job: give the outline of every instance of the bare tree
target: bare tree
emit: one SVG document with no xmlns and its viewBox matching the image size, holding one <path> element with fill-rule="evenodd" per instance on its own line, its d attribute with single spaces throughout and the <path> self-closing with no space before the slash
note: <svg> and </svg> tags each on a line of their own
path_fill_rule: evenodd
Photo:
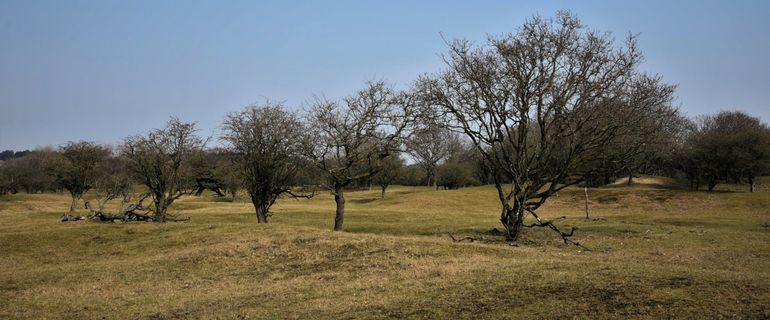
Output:
<svg viewBox="0 0 770 320">
<path fill-rule="evenodd" d="M 438 185 L 446 189 L 456 189 L 467 186 L 480 184 L 478 171 L 479 167 L 476 148 L 459 134 L 452 132 L 444 143 L 447 151 L 447 156 L 443 163 L 438 167 Z"/>
<path fill-rule="evenodd" d="M 224 190 L 223 191 L 230 196 L 232 202 L 236 202 L 238 192 L 244 187 L 244 177 L 241 171 L 235 155 L 225 149 L 217 152 L 218 157 L 217 157 L 213 173 L 215 177 L 220 183 Z"/>
<path fill-rule="evenodd" d="M 385 198 L 385 194 L 388 187 L 396 181 L 401 175 L 404 164 L 404 160 L 401 158 L 399 153 L 394 153 L 389 156 L 381 160 L 380 170 L 373 176 L 373 180 L 381 187 L 381 198 Z"/>
<path fill-rule="evenodd" d="M 320 98 L 316 99 L 309 112 L 303 149 L 303 154 L 325 174 L 326 188 L 331 189 L 335 197 L 336 209 L 334 231 L 342 230 L 345 208 L 344 189 L 354 181 L 368 179 L 381 170 L 382 160 L 399 150 L 404 137 L 417 114 L 411 95 L 395 92 L 382 81 L 367 83 L 366 88 L 338 102 Z"/>
<path fill-rule="evenodd" d="M 77 142 L 69 142 L 59 148 L 59 153 L 61 157 L 51 169 L 55 177 L 57 184 L 70 192 L 72 199 L 69 212 L 74 212 L 77 207 L 77 203 L 84 193 L 91 189 L 94 185 L 99 175 L 98 167 L 111 155 L 111 149 L 93 142 L 83 141 Z"/>
<path fill-rule="evenodd" d="M 439 163 L 447 157 L 449 152 L 447 143 L 451 135 L 449 131 L 439 125 L 430 125 L 425 128 L 414 133 L 409 139 L 405 140 L 405 151 L 416 160 L 417 164 L 425 170 L 427 179 L 427 185 L 437 187 L 437 170 Z"/>
<path fill-rule="evenodd" d="M 628 176 L 628 184 L 632 184 L 633 174 L 638 171 L 650 171 L 655 164 L 663 161 L 673 153 L 677 145 L 676 141 L 681 134 L 683 124 L 686 120 L 673 104 L 676 86 L 664 83 L 660 76 L 651 76 L 642 74 L 633 77 L 625 88 L 622 103 L 604 105 L 604 116 L 599 119 L 608 126 L 624 121 L 633 124 L 618 126 L 612 139 L 601 148 L 600 155 L 602 170 L 598 170 L 605 176 L 605 184 L 609 183 L 609 177 L 619 173 Z"/>
<path fill-rule="evenodd" d="M 575 229 L 568 232 L 562 231 L 551 222 L 540 219 L 536 211 L 548 198 L 566 187 L 581 182 L 596 166 L 600 149 L 614 137 L 620 127 L 633 125 L 616 116 L 615 121 L 605 121 L 606 110 L 619 106 L 626 108 L 645 108 L 627 105 L 627 86 L 642 58 L 636 47 L 635 37 L 630 35 L 624 46 L 617 46 L 610 34 L 587 30 L 573 14 L 561 10 L 553 20 L 537 17 L 527 20 L 516 33 L 495 37 L 490 36 L 485 46 L 476 46 L 463 39 L 449 43 L 450 53 L 445 59 L 448 69 L 439 75 L 423 77 L 417 84 L 430 100 L 450 116 L 449 127 L 465 133 L 488 162 L 493 174 L 498 197 L 502 207 L 500 219 L 505 228 L 507 241 L 517 241 L 523 227 L 547 227 L 557 232 L 567 244 Z M 537 221 L 530 225 L 523 224 L 526 214 L 531 214 Z"/>
<path fill-rule="evenodd" d="M 756 177 L 770 171 L 770 128 L 759 119 L 738 111 L 723 111 L 715 115 L 701 117 L 695 124 L 695 128 L 691 131 L 682 150 L 683 154 L 681 162 L 688 165 L 686 172 L 691 179 L 696 179 L 693 183 L 696 190 L 703 179 L 707 183 L 708 191 L 713 191 L 717 184 L 726 180 L 738 182 L 745 178 L 749 186 L 749 191 L 754 192 Z"/>
<path fill-rule="evenodd" d="M 176 200 L 185 195 L 193 193 L 196 185 L 195 176 L 192 166 L 194 157 L 199 155 L 206 143 L 205 140 L 196 135 L 195 124 L 183 122 L 173 117 L 167 123 L 165 128 L 152 130 L 145 136 L 139 135 L 125 138 L 121 147 L 122 154 L 130 161 L 131 168 L 141 182 L 148 188 L 153 201 L 155 221 L 162 222 L 169 220 L 167 209 Z"/>
<path fill-rule="evenodd" d="M 132 196 L 135 179 L 131 176 L 130 164 L 129 160 L 122 156 L 112 156 L 107 158 L 98 165 L 96 169 L 98 173 L 94 184 L 94 188 L 97 198 L 109 198 L 109 200 L 120 197 L 125 201 L 129 201 Z"/>
<path fill-rule="evenodd" d="M 239 171 L 244 175 L 243 181 L 255 208 L 258 223 L 267 223 L 270 215 L 269 209 L 282 194 L 297 196 L 292 190 L 297 181 L 298 162 L 302 133 L 304 129 L 301 123 L 294 114 L 288 112 L 279 104 L 267 102 L 263 105 L 256 105 L 248 107 L 242 111 L 229 114 L 224 122 L 224 134 L 221 139 L 228 144 L 228 149 L 233 155 Z"/>
<path fill-rule="evenodd" d="M 55 180 L 55 176 L 52 172 L 61 156 L 57 151 L 50 147 L 44 147 L 29 151 L 22 152 L 21 155 L 12 159 L 5 161 L 3 166 L 7 176 L 9 187 L 13 190 L 23 190 L 27 193 L 34 193 L 48 191 L 56 191 L 59 187 Z"/>
</svg>

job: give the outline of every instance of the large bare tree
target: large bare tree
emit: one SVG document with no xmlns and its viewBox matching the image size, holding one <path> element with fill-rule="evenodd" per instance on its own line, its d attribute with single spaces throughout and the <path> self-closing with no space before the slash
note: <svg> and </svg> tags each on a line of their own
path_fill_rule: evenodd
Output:
<svg viewBox="0 0 770 320">
<path fill-rule="evenodd" d="M 336 207 L 334 230 L 342 230 L 345 208 L 344 189 L 354 181 L 368 179 L 381 170 L 382 160 L 399 151 L 404 137 L 417 114 L 411 95 L 403 93 L 397 93 L 382 81 L 367 83 L 366 87 L 341 101 L 333 101 L 319 97 L 311 106 L 307 120 L 303 151 L 304 155 L 314 163 L 324 174 L 325 187 L 333 191 Z"/>
<path fill-rule="evenodd" d="M 196 187 L 195 174 L 193 168 L 194 158 L 201 156 L 206 141 L 196 134 L 195 123 L 185 123 L 176 118 L 171 118 L 167 123 L 165 128 L 152 130 L 146 135 L 139 135 L 125 138 L 121 147 L 122 154 L 130 161 L 130 166 L 140 181 L 148 188 L 153 201 L 154 221 L 165 222 L 169 219 L 167 212 L 168 207 L 181 197 L 193 193 Z"/>
<path fill-rule="evenodd" d="M 567 244 L 574 231 L 562 231 L 551 222 L 540 219 L 536 211 L 548 198 L 566 187 L 581 182 L 597 165 L 601 148 L 613 139 L 620 127 L 633 125 L 620 116 L 607 117 L 609 111 L 619 108 L 646 108 L 628 104 L 628 85 L 636 75 L 635 69 L 642 59 L 633 36 L 629 36 L 624 45 L 617 45 L 610 34 L 586 29 L 573 14 L 562 10 L 552 20 L 536 16 L 526 21 L 517 32 L 496 37 L 490 36 L 484 45 L 476 45 L 463 39 L 449 42 L 449 53 L 445 58 L 448 70 L 435 76 L 425 76 L 416 83 L 429 100 L 450 116 L 449 127 L 466 134 L 487 161 L 493 173 L 498 197 L 502 207 L 500 219 L 506 230 L 506 239 L 511 242 L 518 239 L 524 226 L 539 226 L 554 229 Z M 537 221 L 530 225 L 523 224 L 526 214 L 531 214 Z M 644 109 L 632 114 L 647 114 Z"/>
<path fill-rule="evenodd" d="M 298 165 L 303 127 L 301 123 L 295 115 L 284 110 L 283 106 L 268 102 L 263 105 L 253 105 L 242 111 L 229 114 L 224 122 L 224 133 L 221 139 L 227 144 L 243 182 L 255 208 L 258 223 L 268 223 L 269 209 L 282 194 L 297 195 L 291 191 L 297 182 Z"/>
</svg>

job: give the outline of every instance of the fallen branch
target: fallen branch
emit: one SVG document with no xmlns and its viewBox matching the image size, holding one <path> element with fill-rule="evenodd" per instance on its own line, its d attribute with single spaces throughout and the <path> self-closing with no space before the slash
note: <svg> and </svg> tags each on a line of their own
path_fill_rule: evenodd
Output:
<svg viewBox="0 0 770 320">
<path fill-rule="evenodd" d="M 468 236 L 456 238 L 450 231 L 448 234 L 453 241 L 456 242 L 470 241 L 471 242 L 483 240 L 483 238 L 476 238 Z"/>
<path fill-rule="evenodd" d="M 74 221 L 85 220 L 86 218 L 80 214 L 76 216 L 71 216 L 67 213 L 66 213 L 62 215 L 61 222 Z"/>
<path fill-rule="evenodd" d="M 153 217 L 137 212 L 140 211 L 146 211 L 147 209 L 143 207 L 143 201 L 149 196 L 149 192 L 144 194 L 140 195 L 134 203 L 120 210 L 117 214 L 113 214 L 106 212 L 102 209 L 106 203 L 110 198 L 104 201 L 99 201 L 100 207 L 99 209 L 94 209 L 91 205 L 89 201 L 85 201 L 85 206 L 91 214 L 88 218 L 90 220 L 98 220 L 102 222 L 114 222 L 119 220 L 123 222 L 132 221 L 153 221 Z"/>
<path fill-rule="evenodd" d="M 566 245 L 567 244 L 572 244 L 576 246 L 580 247 L 587 251 L 590 251 L 590 249 L 571 239 L 570 239 L 578 228 L 573 226 L 568 233 L 560 230 L 553 222 L 554 220 L 565 219 L 565 216 L 560 217 L 553 220 L 543 221 L 532 209 L 526 209 L 538 222 L 530 225 L 522 225 L 527 228 L 540 227 L 547 227 L 558 233 Z"/>
</svg>

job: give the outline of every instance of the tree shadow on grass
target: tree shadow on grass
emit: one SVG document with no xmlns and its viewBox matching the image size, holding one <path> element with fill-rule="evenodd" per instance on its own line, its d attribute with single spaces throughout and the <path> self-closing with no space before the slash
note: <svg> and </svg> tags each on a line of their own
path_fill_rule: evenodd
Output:
<svg viewBox="0 0 770 320">
<path fill-rule="evenodd" d="M 380 197 L 376 197 L 374 198 L 365 198 L 348 200 L 348 202 L 355 204 L 365 204 L 373 202 L 381 199 Z"/>
</svg>

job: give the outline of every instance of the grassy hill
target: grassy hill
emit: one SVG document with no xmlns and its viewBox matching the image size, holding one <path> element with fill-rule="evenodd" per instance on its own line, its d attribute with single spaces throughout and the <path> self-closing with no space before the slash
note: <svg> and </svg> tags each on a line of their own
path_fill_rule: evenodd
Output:
<svg viewBox="0 0 770 320">
<path fill-rule="evenodd" d="M 590 189 L 590 220 L 584 220 L 583 189 L 566 189 L 541 209 L 545 218 L 565 217 L 559 225 L 579 227 L 575 238 L 592 250 L 563 245 L 551 230 L 527 228 L 518 247 L 506 245 L 500 238 L 482 233 L 501 226 L 497 220 L 499 209 L 491 186 L 448 191 L 414 187 L 395 187 L 381 200 L 376 191 L 349 192 L 344 232 L 332 232 L 334 202 L 326 192 L 310 200 L 280 200 L 268 225 L 257 225 L 253 209 L 245 198 L 233 203 L 210 196 L 184 198 L 171 208 L 176 213 L 193 217 L 186 224 L 59 222 L 58 218 L 68 207 L 68 195 L 59 194 L 0 196 L 0 318 L 50 319 L 283 318 L 295 319 L 410 318 L 616 318 L 770 318 L 770 192 L 766 188 L 750 195 L 737 186 L 727 186 L 713 193 L 682 191 L 664 180 L 660 183 Z M 476 242 L 453 242 L 446 233 L 485 238 Z"/>
</svg>

